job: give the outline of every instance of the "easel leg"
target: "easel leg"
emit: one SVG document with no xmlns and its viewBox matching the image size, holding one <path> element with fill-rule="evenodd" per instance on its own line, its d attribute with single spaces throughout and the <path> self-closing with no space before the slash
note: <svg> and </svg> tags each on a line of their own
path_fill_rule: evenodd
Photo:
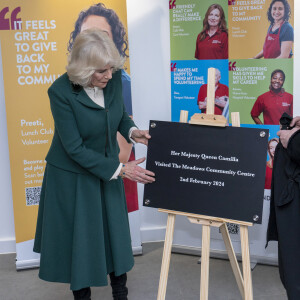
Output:
<svg viewBox="0 0 300 300">
<path fill-rule="evenodd" d="M 248 227 L 244 225 L 241 225 L 240 228 L 241 239 L 242 259 L 243 269 L 244 287 L 244 291 L 245 295 L 244 299 L 247 300 L 253 300 L 252 279 L 251 275 L 250 258 L 249 244 L 248 235 Z"/>
<path fill-rule="evenodd" d="M 232 244 L 226 223 L 222 223 L 224 224 L 220 226 L 220 230 L 222 234 L 224 242 L 228 255 L 231 265 L 238 287 L 243 298 L 244 298 L 244 284 L 240 269 L 238 264 L 234 250 Z"/>
<path fill-rule="evenodd" d="M 210 226 L 208 225 L 203 225 L 202 228 L 202 241 L 201 262 L 201 271 L 200 292 L 200 300 L 208 300 L 208 296 L 209 276 L 209 267 L 210 247 Z"/>
<path fill-rule="evenodd" d="M 167 284 L 169 268 L 171 255 L 171 251 L 173 238 L 174 230 L 175 219 L 176 215 L 174 214 L 168 214 L 168 217 L 166 231 L 164 247 L 162 262 L 160 277 L 158 293 L 157 300 L 164 300 L 166 295 Z"/>
</svg>

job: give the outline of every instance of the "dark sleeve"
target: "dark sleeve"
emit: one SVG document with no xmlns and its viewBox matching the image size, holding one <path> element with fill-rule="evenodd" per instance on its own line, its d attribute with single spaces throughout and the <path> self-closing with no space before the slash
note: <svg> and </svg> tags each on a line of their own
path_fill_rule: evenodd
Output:
<svg viewBox="0 0 300 300">
<path fill-rule="evenodd" d="M 48 92 L 52 114 L 54 119 L 54 123 L 62 144 L 69 157 L 85 169 L 94 175 L 105 181 L 109 181 L 117 169 L 120 163 L 118 159 L 109 158 L 102 154 L 86 147 L 78 129 L 76 120 L 68 100 L 64 95 L 62 91 L 56 88 L 50 87 Z"/>
<path fill-rule="evenodd" d="M 131 143 L 131 141 L 129 138 L 129 132 L 130 128 L 135 127 L 137 127 L 130 117 L 129 116 L 127 112 L 126 111 L 124 103 L 123 105 L 123 115 L 121 120 L 119 124 L 118 130 L 121 134 L 127 141 L 129 143 Z"/>
<path fill-rule="evenodd" d="M 299 167 L 300 165 L 300 130 L 297 130 L 290 138 L 287 148 L 287 152 L 293 162 L 295 162 Z"/>
<path fill-rule="evenodd" d="M 294 41 L 294 31 L 292 27 L 289 23 L 285 23 L 284 25 L 283 23 L 280 33 L 280 37 L 279 35 L 280 42 L 287 41 Z"/>
</svg>

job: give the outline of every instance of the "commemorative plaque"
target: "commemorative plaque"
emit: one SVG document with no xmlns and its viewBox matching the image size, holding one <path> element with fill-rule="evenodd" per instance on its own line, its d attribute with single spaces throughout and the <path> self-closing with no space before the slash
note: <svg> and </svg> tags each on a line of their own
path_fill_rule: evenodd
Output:
<svg viewBox="0 0 300 300">
<path fill-rule="evenodd" d="M 265 175 L 268 135 L 268 130 L 252 128 L 203 126 L 172 122 L 150 121 L 150 127 L 149 132 L 152 137 L 149 141 L 146 168 L 157 174 L 155 183 L 145 185 L 144 194 L 144 206 L 159 208 L 241 221 L 261 223 L 262 215 Z"/>
</svg>

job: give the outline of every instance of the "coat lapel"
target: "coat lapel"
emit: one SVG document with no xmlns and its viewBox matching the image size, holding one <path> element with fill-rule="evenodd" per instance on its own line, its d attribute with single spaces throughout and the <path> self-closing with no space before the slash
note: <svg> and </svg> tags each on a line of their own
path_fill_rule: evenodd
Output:
<svg viewBox="0 0 300 300">
<path fill-rule="evenodd" d="M 76 98 L 79 102 L 88 107 L 96 109 L 103 109 L 103 108 L 92 101 L 85 91 L 82 86 L 76 85 L 72 85 L 74 95 L 75 94 L 76 94 Z"/>
<path fill-rule="evenodd" d="M 109 108 L 111 102 L 114 97 L 115 89 L 115 83 L 114 76 L 108 83 L 106 87 L 103 90 L 104 94 L 105 108 Z"/>
</svg>

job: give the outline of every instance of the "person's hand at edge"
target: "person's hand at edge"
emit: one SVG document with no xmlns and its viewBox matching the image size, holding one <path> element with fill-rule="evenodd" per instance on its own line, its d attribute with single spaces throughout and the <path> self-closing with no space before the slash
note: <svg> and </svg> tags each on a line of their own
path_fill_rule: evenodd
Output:
<svg viewBox="0 0 300 300">
<path fill-rule="evenodd" d="M 298 117 L 293 118 L 290 124 L 290 127 L 295 127 L 300 128 L 300 116 L 296 116 Z"/>
<path fill-rule="evenodd" d="M 291 130 L 281 130 L 277 132 L 278 137 L 279 136 L 281 143 L 285 149 L 286 148 L 287 148 L 290 137 L 297 131 L 300 130 L 300 127 L 296 127 Z"/>
<path fill-rule="evenodd" d="M 141 143 L 147 146 L 148 145 L 148 141 L 151 137 L 148 130 L 141 130 L 137 129 L 132 131 L 131 138 L 137 143 Z"/>
<path fill-rule="evenodd" d="M 121 169 L 120 174 L 121 177 L 130 179 L 130 180 L 145 184 L 154 182 L 155 180 L 154 176 L 156 175 L 153 172 L 149 171 L 137 165 L 143 162 L 144 162 L 146 158 L 144 157 L 139 159 L 125 163 Z"/>
</svg>

